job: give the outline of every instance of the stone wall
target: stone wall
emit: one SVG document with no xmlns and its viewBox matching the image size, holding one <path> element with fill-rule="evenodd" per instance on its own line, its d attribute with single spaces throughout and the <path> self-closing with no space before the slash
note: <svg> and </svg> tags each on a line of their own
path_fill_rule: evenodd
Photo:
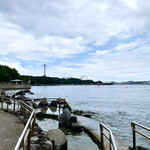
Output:
<svg viewBox="0 0 150 150">
<path fill-rule="evenodd" d="M 6 90 L 9 89 L 30 89 L 31 87 L 31 85 L 29 84 L 27 84 L 15 85 L 11 84 L 5 85 L 0 84 L 0 89 Z"/>
</svg>

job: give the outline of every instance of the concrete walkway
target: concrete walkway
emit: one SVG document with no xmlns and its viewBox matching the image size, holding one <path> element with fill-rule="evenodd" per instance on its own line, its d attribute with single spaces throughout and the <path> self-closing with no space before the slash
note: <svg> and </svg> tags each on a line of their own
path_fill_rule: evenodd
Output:
<svg viewBox="0 0 150 150">
<path fill-rule="evenodd" d="M 18 119 L 15 115 L 8 113 L 4 112 L 0 110 L 0 150 L 14 150 L 16 144 L 23 130 L 24 126 L 19 118 Z"/>
<path fill-rule="evenodd" d="M 84 126 L 88 128 L 94 132 L 96 134 L 94 135 L 100 136 L 99 122 L 95 120 L 88 118 L 80 116 L 79 115 L 77 119 L 79 123 L 79 124 Z M 115 138 L 116 145 L 118 149 L 119 150 L 129 150 L 128 146 L 126 146 L 122 143 L 120 139 L 118 139 L 114 134 L 114 140 Z M 109 146 L 104 145 L 107 147 Z"/>
</svg>

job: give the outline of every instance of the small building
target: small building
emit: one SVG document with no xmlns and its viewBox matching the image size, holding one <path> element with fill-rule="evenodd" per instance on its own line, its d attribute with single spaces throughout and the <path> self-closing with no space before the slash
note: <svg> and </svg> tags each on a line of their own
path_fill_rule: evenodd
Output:
<svg viewBox="0 0 150 150">
<path fill-rule="evenodd" d="M 23 80 L 16 79 L 14 80 L 10 80 L 9 82 L 10 84 L 19 85 L 23 85 Z"/>
</svg>

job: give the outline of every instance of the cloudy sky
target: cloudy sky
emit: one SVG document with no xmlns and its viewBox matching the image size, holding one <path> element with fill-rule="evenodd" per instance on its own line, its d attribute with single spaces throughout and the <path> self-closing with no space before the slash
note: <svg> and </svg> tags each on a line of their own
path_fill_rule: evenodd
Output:
<svg viewBox="0 0 150 150">
<path fill-rule="evenodd" d="M 0 64 L 7 65 L 17 69 L 21 75 L 43 75 L 43 67 L 45 63 L 47 67 L 47 76 L 58 77 L 66 77 L 70 76 L 79 78 L 84 75 L 91 79 L 106 81 L 150 80 L 150 0 L 0 0 Z"/>
</svg>

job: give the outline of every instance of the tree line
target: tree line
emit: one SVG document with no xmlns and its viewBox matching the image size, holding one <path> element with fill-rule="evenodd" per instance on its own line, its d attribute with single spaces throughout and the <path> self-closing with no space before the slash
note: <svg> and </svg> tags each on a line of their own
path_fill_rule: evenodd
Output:
<svg viewBox="0 0 150 150">
<path fill-rule="evenodd" d="M 18 79 L 22 80 L 26 83 L 30 81 L 31 84 L 34 85 L 57 85 L 62 84 L 62 85 L 66 84 L 81 85 L 98 84 L 102 84 L 102 82 L 100 81 L 95 82 L 92 80 L 83 80 L 76 78 L 68 78 L 70 79 L 63 78 L 53 77 L 37 76 L 22 75 L 21 76 L 15 68 L 11 68 L 7 66 L 3 65 L 0 65 L 0 83 L 10 82 L 8 81 L 16 79 Z"/>
</svg>

